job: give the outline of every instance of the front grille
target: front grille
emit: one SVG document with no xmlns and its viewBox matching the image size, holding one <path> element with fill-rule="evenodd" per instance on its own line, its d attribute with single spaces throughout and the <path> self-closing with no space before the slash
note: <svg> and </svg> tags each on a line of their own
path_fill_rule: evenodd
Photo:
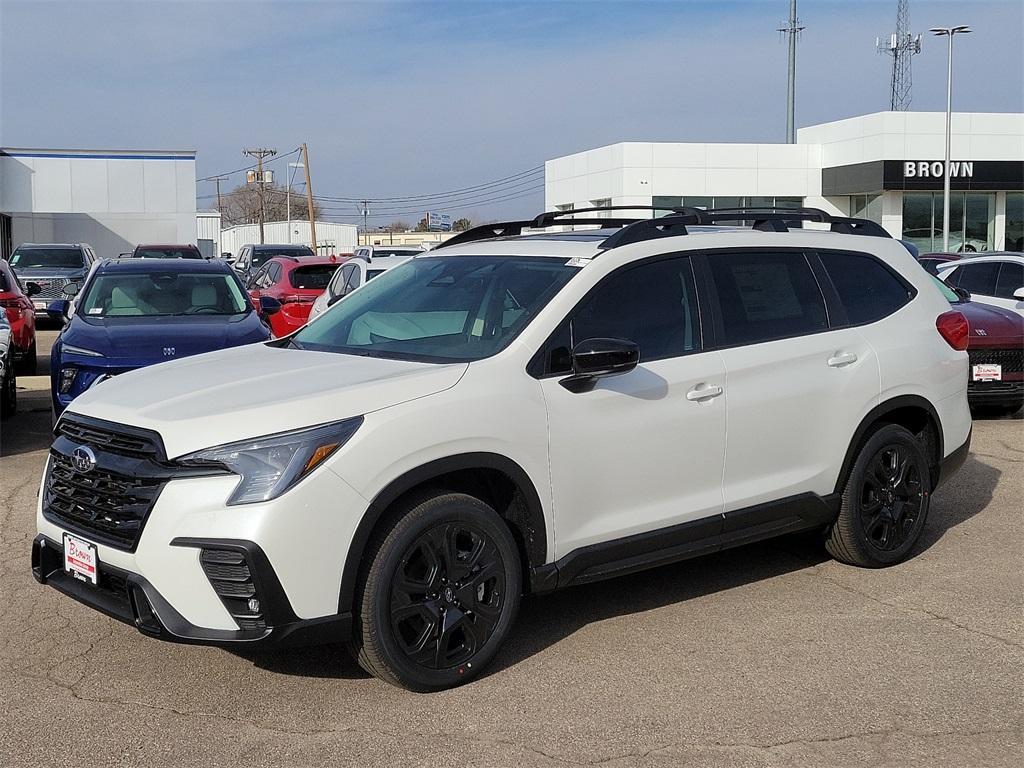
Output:
<svg viewBox="0 0 1024 768">
<path fill-rule="evenodd" d="M 158 449 L 154 441 L 143 436 L 117 432 L 101 427 L 86 424 L 66 418 L 59 423 L 58 433 L 76 443 L 89 445 L 118 454 L 142 457 L 151 457 L 158 455 Z"/>
<path fill-rule="evenodd" d="M 203 548 L 200 552 L 200 563 L 213 588 L 234 620 L 242 630 L 266 630 L 266 623 L 245 553 L 239 550 Z"/>
<path fill-rule="evenodd" d="M 33 295 L 32 299 L 59 299 L 63 298 L 63 288 L 72 281 L 62 278 L 54 278 L 37 281 L 33 281 L 39 285 L 41 289 L 39 293 Z"/>
<path fill-rule="evenodd" d="M 51 455 L 50 467 L 45 486 L 44 511 L 71 529 L 82 533 L 91 539 L 117 548 L 132 550 L 136 545 L 144 523 L 163 485 L 164 480 L 127 475 L 95 468 L 87 473 L 80 473 L 75 470 L 70 457 L 54 451 Z"/>
<path fill-rule="evenodd" d="M 999 349 L 991 349 L 982 348 L 978 349 L 968 349 L 970 365 L 987 364 L 996 364 L 1001 365 L 1003 373 L 1011 373 L 1024 371 L 1024 349 L 1017 348 Z"/>
</svg>

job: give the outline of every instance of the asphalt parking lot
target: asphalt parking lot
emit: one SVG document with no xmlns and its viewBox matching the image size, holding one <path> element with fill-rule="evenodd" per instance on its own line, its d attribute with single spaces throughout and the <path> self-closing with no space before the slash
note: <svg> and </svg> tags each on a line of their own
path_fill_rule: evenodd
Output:
<svg viewBox="0 0 1024 768">
<path fill-rule="evenodd" d="M 0 452 L 0 758 L 1 766 L 212 765 L 723 766 L 983 766 L 1019 765 L 1024 755 L 1024 530 L 1024 420 L 976 421 L 972 454 L 958 476 L 935 496 L 924 536 L 912 560 L 889 570 L 861 571 L 828 560 L 810 537 L 793 537 L 525 601 L 518 624 L 489 674 L 467 687 L 431 695 L 405 693 L 365 675 L 339 645 L 255 655 L 156 642 L 34 583 L 28 570 L 36 492 L 48 443 L 49 415 L 45 377 L 23 378 L 17 418 L 4 424 Z M 55 333 L 40 335 L 40 371 L 46 371 L 45 349 Z"/>
</svg>

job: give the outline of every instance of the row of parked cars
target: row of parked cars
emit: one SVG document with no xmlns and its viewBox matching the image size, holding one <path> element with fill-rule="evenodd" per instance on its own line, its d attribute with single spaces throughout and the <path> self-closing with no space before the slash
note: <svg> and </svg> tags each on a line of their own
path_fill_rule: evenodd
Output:
<svg viewBox="0 0 1024 768">
<path fill-rule="evenodd" d="M 4 414 L 10 416 L 16 408 L 16 372 L 36 373 L 35 317 L 56 318 L 64 326 L 51 351 L 52 410 L 55 419 L 74 398 L 106 379 L 137 368 L 175 358 L 289 335 L 343 296 L 421 249 L 395 248 L 359 249 L 359 254 L 323 257 L 300 245 L 250 245 L 242 248 L 237 259 L 205 259 L 194 245 L 142 245 L 114 260 L 100 260 L 90 246 L 82 244 L 21 244 L 8 262 L 0 261 L 0 302 L 9 328 L 5 342 Z"/>
</svg>

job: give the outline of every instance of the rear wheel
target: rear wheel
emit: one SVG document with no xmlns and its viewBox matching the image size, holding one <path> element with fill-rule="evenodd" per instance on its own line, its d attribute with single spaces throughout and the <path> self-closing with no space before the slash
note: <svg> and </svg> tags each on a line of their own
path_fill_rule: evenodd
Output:
<svg viewBox="0 0 1024 768">
<path fill-rule="evenodd" d="M 840 512 L 830 531 L 826 544 L 827 551 L 838 560 L 863 567 L 882 567 L 900 562 L 909 554 L 924 527 L 930 500 L 930 475 L 928 463 L 919 441 L 906 428 L 896 425 L 886 425 L 875 432 L 861 448 L 844 488 Z"/>
<path fill-rule="evenodd" d="M 517 546 L 506 524 L 492 508 L 474 497 L 456 493 L 438 493 L 413 499 L 394 527 L 369 547 L 372 556 L 361 591 L 353 651 L 360 665 L 370 673 L 393 684 L 417 691 L 430 691 L 456 686 L 476 676 L 493 657 L 507 635 L 517 613 L 521 590 L 521 569 Z"/>
</svg>

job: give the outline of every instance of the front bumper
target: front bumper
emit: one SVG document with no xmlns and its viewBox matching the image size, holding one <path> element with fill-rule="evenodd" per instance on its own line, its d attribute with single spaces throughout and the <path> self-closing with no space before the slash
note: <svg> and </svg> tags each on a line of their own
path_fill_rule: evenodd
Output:
<svg viewBox="0 0 1024 768">
<path fill-rule="evenodd" d="M 211 629 L 191 623 L 178 612 L 149 581 L 141 575 L 100 562 L 97 586 L 85 583 L 64 572 L 62 545 L 44 535 L 38 535 L 32 544 L 32 575 L 41 584 L 47 584 L 69 597 L 124 623 L 134 626 L 146 635 L 170 642 L 236 647 L 240 645 L 281 646 L 307 645 L 334 642 L 350 637 L 353 617 L 346 613 L 312 619 L 299 619 L 294 613 L 274 570 L 260 547 L 252 542 L 227 540 L 178 539 L 172 544 L 185 547 L 235 548 L 245 551 L 261 604 L 266 626 L 258 629 Z"/>
</svg>

